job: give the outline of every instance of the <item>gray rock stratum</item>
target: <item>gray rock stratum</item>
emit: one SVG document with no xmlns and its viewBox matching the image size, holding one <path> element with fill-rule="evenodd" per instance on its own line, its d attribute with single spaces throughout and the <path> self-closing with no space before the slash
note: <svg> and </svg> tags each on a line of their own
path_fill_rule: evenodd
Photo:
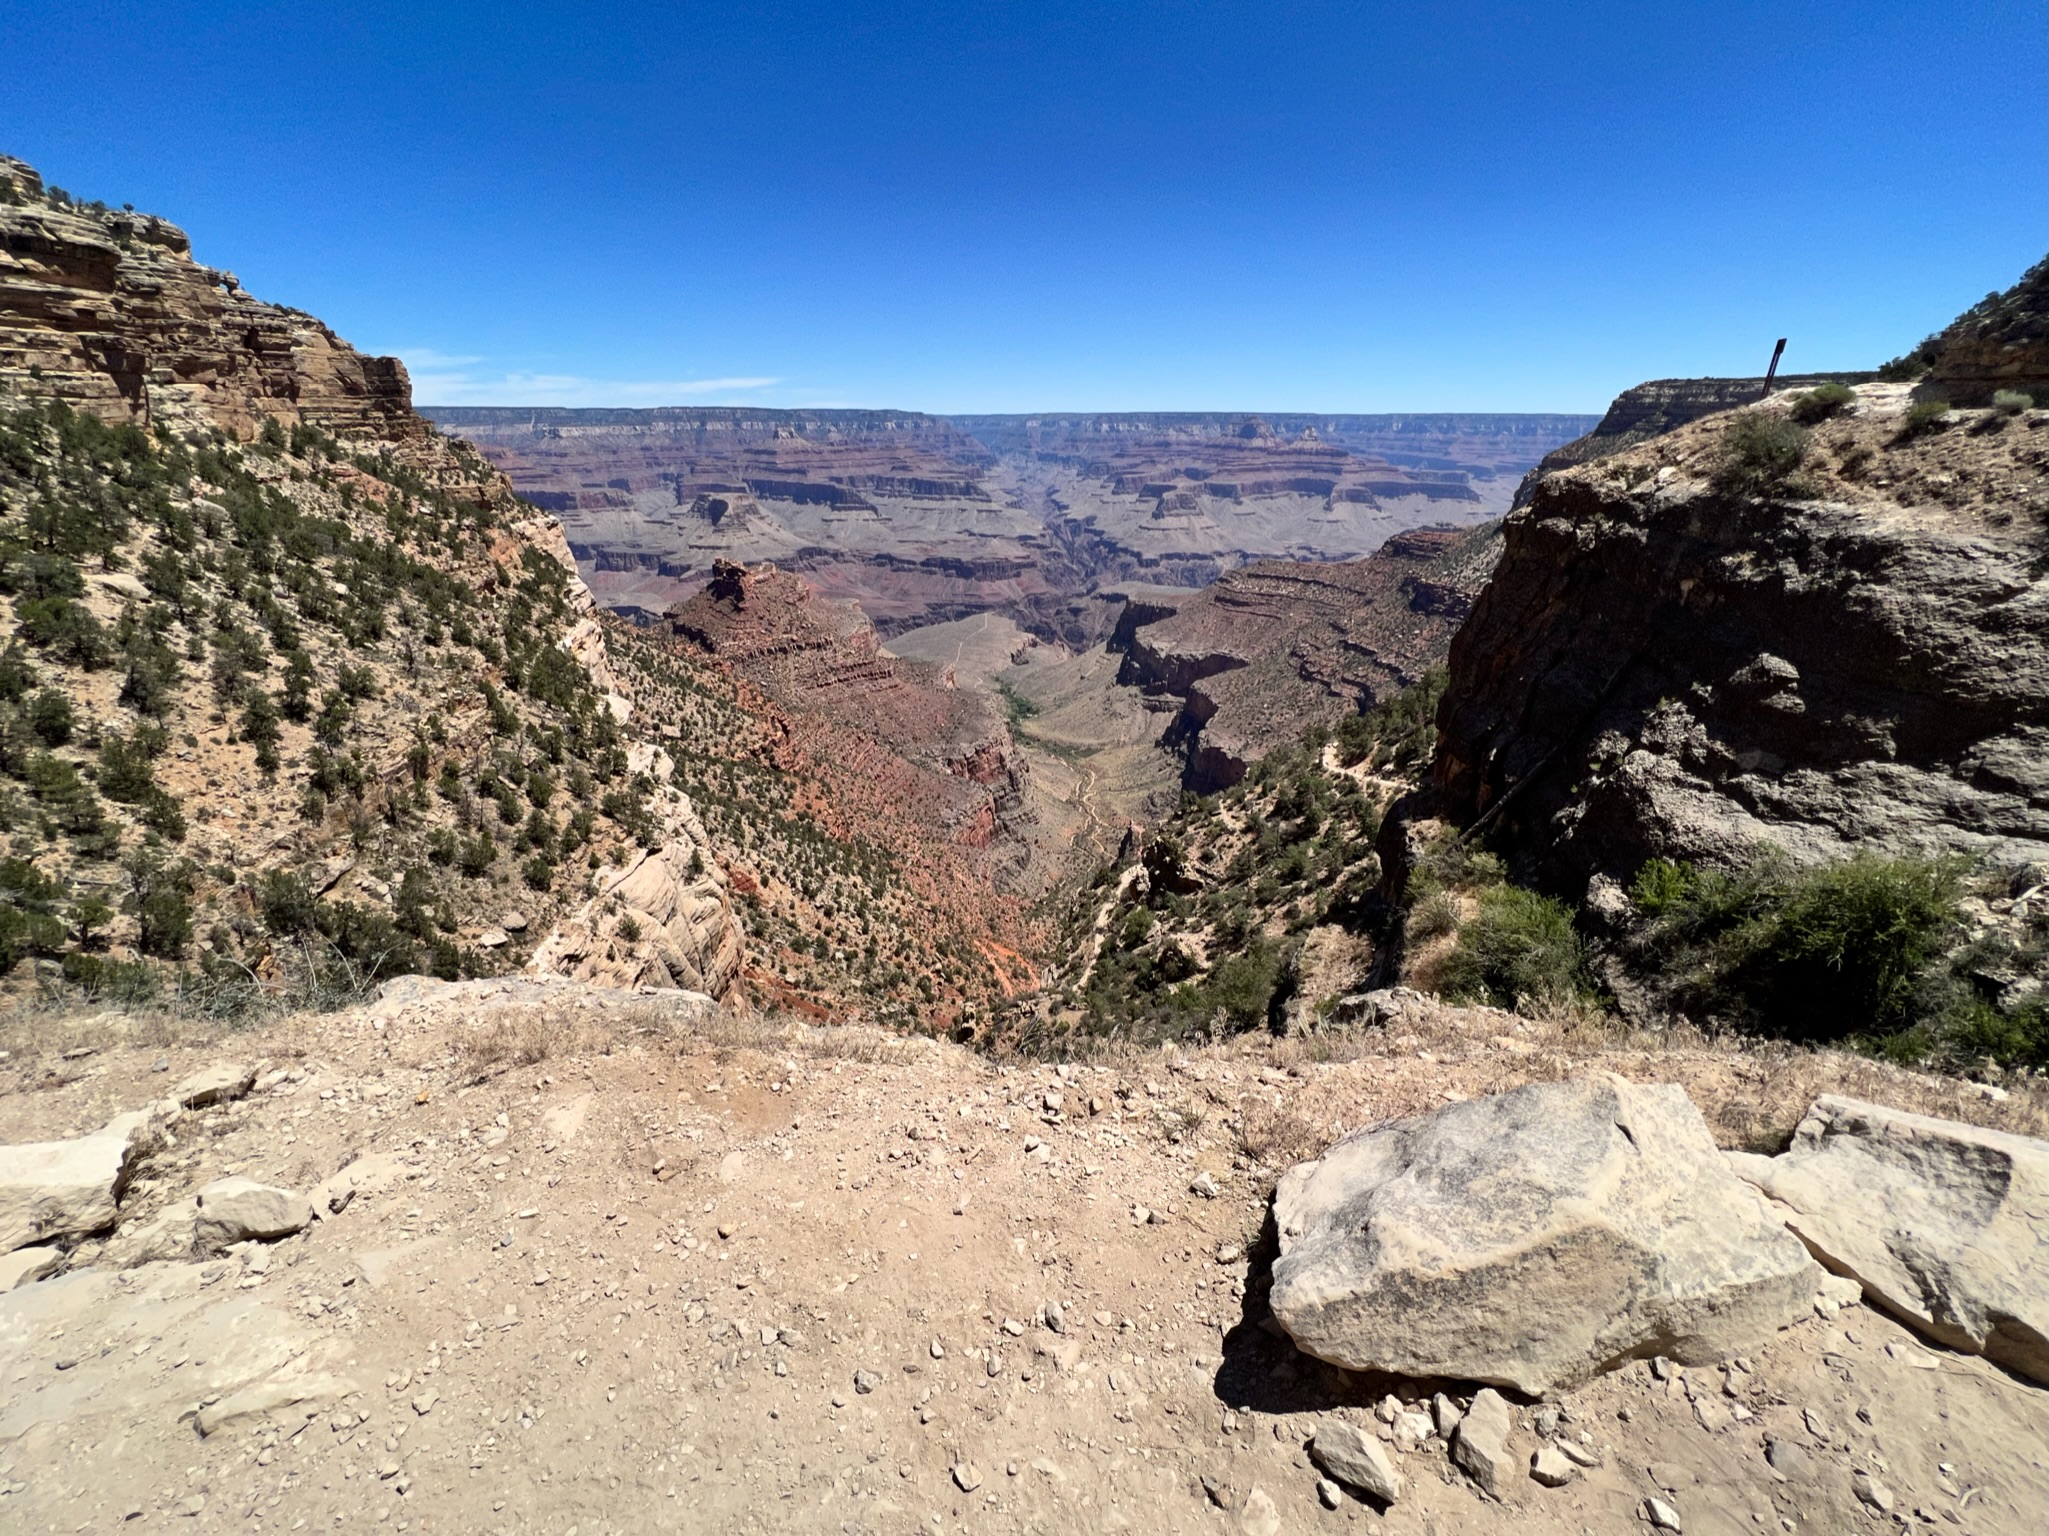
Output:
<svg viewBox="0 0 2049 1536">
<path fill-rule="evenodd" d="M 1462 828 L 1483 819 L 1518 876 L 1572 897 L 1598 872 L 1627 879 L 1653 855 L 1729 865 L 1764 843 L 1806 862 L 1862 849 L 1964 853 L 2016 870 L 2049 858 L 2049 413 L 1955 413 L 1944 422 L 1908 425 L 1906 385 L 1862 385 L 1849 409 L 1812 428 L 1798 472 L 1759 488 L 1737 489 L 1734 426 L 1753 416 L 1783 417 L 1795 396 L 1697 422 L 1621 454 L 1546 478 L 1529 505 L 1506 520 L 1502 560 L 1453 644 L 1434 778 L 1444 812 Z"/>
<path fill-rule="evenodd" d="M 1809 1311 L 1823 1274 L 1761 1200 L 1728 1171 L 1685 1090 L 1599 1074 L 1568 1083 L 1539 1084 L 1358 1131 L 1282 1177 L 1274 1200 L 1281 1252 L 1273 1268 L 1272 1311 L 1301 1350 L 1348 1368 L 1486 1382 L 1533 1394 L 1576 1384 L 1628 1358 L 1661 1353 L 1692 1364 L 1719 1360 L 1767 1337 Z"/>
<path fill-rule="evenodd" d="M 2049 1143 L 1830 1095 L 1819 1098 L 1798 1127 L 1789 1150 L 1776 1158 L 1731 1153 L 1733 1165 L 1785 1209 L 1787 1223 L 1828 1268 L 1859 1281 L 1867 1299 L 1941 1344 L 1987 1357 L 2037 1382 L 2049 1382 Z"/>
</svg>

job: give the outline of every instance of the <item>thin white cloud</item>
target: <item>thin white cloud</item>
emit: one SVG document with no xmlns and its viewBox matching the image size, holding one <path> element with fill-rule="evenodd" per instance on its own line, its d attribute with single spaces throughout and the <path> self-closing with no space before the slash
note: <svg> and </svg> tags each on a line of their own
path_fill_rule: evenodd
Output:
<svg viewBox="0 0 2049 1536">
<path fill-rule="evenodd" d="M 462 368 L 483 361 L 481 356 L 451 354 L 427 347 L 402 347 L 393 350 L 406 364 L 409 371 Z"/>
<path fill-rule="evenodd" d="M 767 376 L 739 376 L 682 380 L 607 380 L 575 375 L 512 372 L 486 377 L 462 369 L 430 367 L 411 371 L 415 399 L 428 405 L 512 405 L 603 406 L 659 404 L 681 398 L 744 394 L 777 385 L 781 379 Z"/>
</svg>

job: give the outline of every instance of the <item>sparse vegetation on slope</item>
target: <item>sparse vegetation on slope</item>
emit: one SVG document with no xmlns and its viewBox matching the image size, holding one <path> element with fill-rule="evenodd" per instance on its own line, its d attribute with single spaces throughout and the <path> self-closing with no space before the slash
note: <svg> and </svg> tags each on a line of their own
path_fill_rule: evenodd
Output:
<svg viewBox="0 0 2049 1536">
<path fill-rule="evenodd" d="M 143 994 L 176 977 L 207 995 L 252 994 L 258 980 L 345 995 L 405 969 L 453 976 L 502 970 L 523 948 L 516 939 L 478 940 L 515 901 L 541 915 L 582 894 L 588 872 L 653 834 L 646 776 L 631 774 L 617 726 L 580 664 L 556 643 L 574 621 L 565 566 L 510 532 L 519 504 L 475 494 L 489 471 L 457 449 L 433 473 L 310 428 L 268 425 L 251 445 L 214 434 L 146 433 L 48 403 L 0 410 L 0 587 L 12 609 L 0 622 L 0 824 L 28 906 L 11 926 L 0 961 L 47 960 L 37 977 L 108 997 Z M 324 895 L 346 871 L 350 894 Z"/>
</svg>

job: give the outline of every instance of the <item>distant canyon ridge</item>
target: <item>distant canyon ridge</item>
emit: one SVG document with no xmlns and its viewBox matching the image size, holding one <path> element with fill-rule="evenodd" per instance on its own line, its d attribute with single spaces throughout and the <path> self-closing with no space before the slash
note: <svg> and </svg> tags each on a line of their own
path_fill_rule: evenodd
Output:
<svg viewBox="0 0 2049 1536">
<path fill-rule="evenodd" d="M 1595 428 L 1598 417 L 1562 414 L 1335 415 L 1214 413 L 1066 414 L 942 417 L 902 411 L 723 408 L 591 409 L 422 407 L 440 429 L 468 439 L 509 476 L 520 494 L 559 516 L 585 579 L 605 606 L 651 618 L 703 587 L 718 559 L 798 570 L 826 597 L 857 600 L 883 637 L 992 611 L 1045 639 L 1085 647 L 1107 636 L 1128 593 L 1148 587 L 1194 589 L 1256 559 L 1341 560 L 1362 557 L 1409 528 L 1484 522 L 1507 511 L 1523 476 L 1552 451 Z"/>
</svg>

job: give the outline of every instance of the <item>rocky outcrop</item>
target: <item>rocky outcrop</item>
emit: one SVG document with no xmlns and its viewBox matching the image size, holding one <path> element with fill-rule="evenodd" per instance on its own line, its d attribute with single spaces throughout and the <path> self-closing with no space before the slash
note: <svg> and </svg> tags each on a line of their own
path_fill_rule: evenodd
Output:
<svg viewBox="0 0 2049 1536">
<path fill-rule="evenodd" d="M 792 712 L 833 721 L 869 736 L 881 751 L 898 757 L 922 786 L 917 795 L 946 839 L 994 849 L 997 875 L 1007 882 L 1017 879 L 1026 857 L 1021 843 L 1032 814 L 1026 799 L 1027 768 L 996 705 L 984 691 L 952 687 L 942 668 L 896 656 L 883 648 L 868 616 L 855 604 L 823 598 L 805 578 L 767 563 L 752 568 L 721 560 L 704 590 L 667 613 L 674 633 L 734 669 Z"/>
<path fill-rule="evenodd" d="M 108 420 L 174 427 L 217 427 L 247 439 L 266 419 L 315 425 L 342 435 L 417 441 L 429 428 L 411 409 L 409 379 L 398 359 L 361 355 L 309 314 L 255 300 L 229 273 L 195 262 L 186 233 L 156 216 L 46 201 L 39 175 L 17 159 L 0 158 L 0 301 L 0 394 L 53 396 Z"/>
<path fill-rule="evenodd" d="M 1535 1394 L 1578 1383 L 1631 1357 L 1660 1353 L 1688 1363 L 1709 1363 L 1754 1345 L 1808 1313 L 1823 1275 L 1799 1244 L 1722 1162 L 1696 1109 L 1679 1086 L 1639 1086 L 1605 1073 L 1574 1082 L 1536 1085 L 1356 1132 L 1281 1178 L 1274 1202 L 1280 1244 L 1271 1299 L 1274 1316 L 1302 1350 L 1351 1369 L 1480 1381 Z"/>
<path fill-rule="evenodd" d="M 1653 380 L 1630 388 L 1617 396 L 1593 430 L 1548 452 L 1525 476 L 1513 498 L 1516 509 L 1528 504 L 1538 484 L 1546 475 L 1615 454 L 1709 416 L 1757 403 L 1767 394 L 1767 380 L 1763 376 L 1747 378 L 1706 378 Z M 1858 384 L 1878 377 L 1869 371 L 1780 375 L 1773 382 L 1773 391 L 1810 389 L 1825 383 Z"/>
<path fill-rule="evenodd" d="M 1984 1356 L 2033 1381 L 2049 1382 L 2049 1143 L 1833 1096 L 1816 1100 L 1785 1153 L 1773 1158 L 1731 1153 L 1732 1165 L 1783 1209 L 1788 1225 L 1825 1266 L 1860 1283 L 1866 1299 L 1944 1346 Z"/>
<path fill-rule="evenodd" d="M 1185 784 L 1205 793 L 1234 784 L 1269 750 L 1298 740 L 1304 730 L 1366 709 L 1442 664 L 1452 637 L 1500 552 L 1498 532 L 1490 524 L 1478 530 L 1431 528 L 1398 535 L 1363 561 L 1321 563 L 1262 561 L 1237 569 L 1157 618 L 1131 625 L 1118 682 L 1185 701 L 1169 739 L 1186 754 Z"/>
<path fill-rule="evenodd" d="M 529 972 L 609 985 L 695 991 L 714 997 L 724 996 L 743 964 L 742 935 L 730 903 L 728 877 L 709 852 L 710 842 L 687 799 L 670 790 L 668 839 L 657 849 L 641 852 L 624 867 L 600 872 L 595 896 L 563 921 L 538 947 L 527 964 Z"/>
<path fill-rule="evenodd" d="M 0 1146 L 0 1254 L 32 1244 L 64 1243 L 104 1230 L 115 1223 L 119 1200 L 137 1160 L 155 1146 L 167 1113 L 176 1111 L 174 1105 L 120 1115 L 97 1133 L 68 1140 Z"/>
<path fill-rule="evenodd" d="M 2042 444 L 2049 417 L 1968 416 L 1943 431 L 1905 430 L 1906 386 L 1864 385 L 1853 408 L 1816 427 L 1796 474 L 1761 491 L 1736 484 L 1732 422 L 1785 413 L 1793 396 L 1693 424 L 1624 453 L 1546 478 L 1528 506 L 1507 519 L 1502 560 L 1453 645 L 1433 778 L 1441 806 L 1460 828 L 1480 823 L 1520 877 L 1576 899 L 1596 873 L 1627 881 L 1652 856 L 1729 866 L 1766 844 L 1804 862 L 1864 849 L 1963 853 L 2018 870 L 2049 858 L 2049 578 L 2042 559 L 2049 495 Z"/>
<path fill-rule="evenodd" d="M 1989 296 L 1927 344 L 1932 356 L 1920 393 L 1926 397 L 1943 399 L 1960 406 L 1982 407 L 2000 390 L 2031 394 L 2038 404 L 2049 404 L 2049 259 L 2036 264 L 2011 290 Z"/>
</svg>

